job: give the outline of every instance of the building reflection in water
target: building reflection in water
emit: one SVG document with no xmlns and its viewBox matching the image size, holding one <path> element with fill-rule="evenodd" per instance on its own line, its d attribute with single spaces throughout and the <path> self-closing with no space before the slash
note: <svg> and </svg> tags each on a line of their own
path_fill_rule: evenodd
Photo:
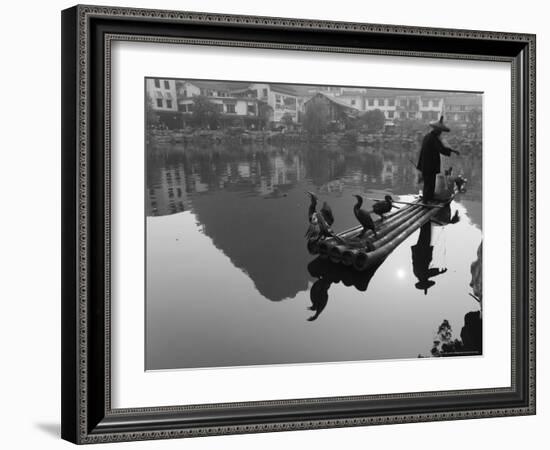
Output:
<svg viewBox="0 0 550 450">
<path fill-rule="evenodd" d="M 186 176 L 182 164 L 172 167 L 164 167 L 159 169 L 158 178 L 158 182 L 149 184 L 148 189 L 148 196 L 146 216 L 154 216 L 172 214 L 184 211 L 186 209 L 185 205 L 188 199 L 188 194 L 186 186 Z"/>
</svg>

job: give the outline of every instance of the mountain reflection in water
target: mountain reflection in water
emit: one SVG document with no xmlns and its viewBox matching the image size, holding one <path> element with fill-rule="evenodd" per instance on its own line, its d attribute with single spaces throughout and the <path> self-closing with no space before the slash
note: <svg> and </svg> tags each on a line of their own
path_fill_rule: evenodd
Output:
<svg viewBox="0 0 550 450">
<path fill-rule="evenodd" d="M 463 173 L 468 180 L 467 193 L 461 195 L 450 205 L 462 218 L 456 225 L 434 226 L 429 235 L 433 251 L 431 265 L 449 270 L 436 278 L 426 294 L 415 286 L 419 281 L 414 272 L 411 250 L 420 236 L 416 231 L 392 253 L 380 267 L 370 273 L 356 274 L 315 260 L 307 251 L 304 236 L 307 227 L 308 191 L 317 192 L 321 200 L 329 203 L 336 219 L 333 228 L 337 232 L 356 225 L 352 210 L 356 192 L 373 199 L 388 193 L 396 198 L 418 192 L 417 173 L 410 161 L 417 158 L 417 149 L 357 147 L 345 148 L 306 144 L 293 147 L 249 146 L 169 147 L 152 149 L 147 160 L 147 369 L 356 360 L 413 357 L 424 352 L 443 316 L 453 323 L 461 323 L 466 313 L 474 309 L 469 295 L 470 267 L 481 239 L 481 156 L 466 156 L 444 162 L 453 166 L 453 173 Z M 270 307 L 271 302 L 282 302 L 276 308 Z"/>
</svg>

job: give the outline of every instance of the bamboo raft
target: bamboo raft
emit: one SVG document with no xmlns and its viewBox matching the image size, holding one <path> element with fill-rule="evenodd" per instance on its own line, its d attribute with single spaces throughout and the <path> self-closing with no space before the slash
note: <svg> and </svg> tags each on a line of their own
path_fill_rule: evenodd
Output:
<svg viewBox="0 0 550 450">
<path fill-rule="evenodd" d="M 450 198 L 426 205 L 418 201 L 407 204 L 396 211 L 386 215 L 384 219 L 379 219 L 375 221 L 377 236 L 370 230 L 360 237 L 363 229 L 360 225 L 337 234 L 339 240 L 331 237 L 318 241 L 308 241 L 308 250 L 312 255 L 317 255 L 334 263 L 340 263 L 346 266 L 350 266 L 360 271 L 379 266 L 391 252 L 414 232 L 437 215 L 442 208 L 450 204 L 454 197 L 454 194 Z"/>
</svg>

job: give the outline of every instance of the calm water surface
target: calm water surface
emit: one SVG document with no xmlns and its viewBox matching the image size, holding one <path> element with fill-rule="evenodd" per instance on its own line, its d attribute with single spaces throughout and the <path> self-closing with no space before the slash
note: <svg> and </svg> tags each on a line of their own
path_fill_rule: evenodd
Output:
<svg viewBox="0 0 550 450">
<path fill-rule="evenodd" d="M 469 180 L 468 191 L 452 201 L 451 212 L 458 210 L 461 220 L 453 225 L 431 227 L 433 258 L 429 267 L 447 268 L 446 272 L 432 279 L 436 283 L 425 293 L 414 286 L 418 281 L 413 271 L 411 247 L 418 243 L 419 230 L 402 243 L 374 273 L 356 276 L 318 261 L 307 252 L 304 234 L 307 228 L 308 189 L 330 204 L 336 219 L 333 227 L 337 232 L 356 225 L 352 210 L 355 200 L 351 195 L 361 193 L 364 197 L 379 198 L 387 193 L 405 199 L 418 192 L 417 173 L 410 160 L 416 161 L 418 148 L 364 147 L 346 148 L 304 144 L 300 146 L 276 147 L 261 145 L 209 146 L 174 146 L 150 149 L 147 164 L 146 222 L 147 235 L 146 340 L 146 369 L 160 369 L 406 358 L 429 355 L 437 328 L 446 318 L 459 338 L 466 312 L 479 310 L 479 304 L 470 296 L 471 266 L 482 239 L 481 178 L 481 154 L 442 159 L 443 168 L 452 166 L 455 174 L 462 173 Z M 327 303 L 317 320 L 307 321 L 314 313 L 308 309 L 315 302 Z"/>
</svg>

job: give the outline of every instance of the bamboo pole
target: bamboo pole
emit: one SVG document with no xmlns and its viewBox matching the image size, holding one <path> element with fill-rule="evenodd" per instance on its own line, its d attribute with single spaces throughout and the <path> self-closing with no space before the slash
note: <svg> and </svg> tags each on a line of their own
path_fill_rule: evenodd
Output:
<svg viewBox="0 0 550 450">
<path fill-rule="evenodd" d="M 409 205 L 419 205 L 424 207 L 433 208 L 441 208 L 445 205 L 428 204 L 420 202 L 409 202 L 393 200 L 393 203 Z M 368 200 L 379 202 L 386 201 L 383 199 L 378 199 L 368 198 Z"/>
<path fill-rule="evenodd" d="M 352 265 L 355 258 L 355 251 L 352 249 L 347 248 L 342 254 L 342 263 L 347 266 L 351 266 Z"/>
<path fill-rule="evenodd" d="M 403 214 L 396 218 L 390 223 L 386 224 L 383 223 L 381 227 L 376 229 L 376 237 L 372 230 L 368 230 L 365 234 L 361 239 L 363 241 L 370 240 L 372 243 L 381 239 L 386 235 L 405 221 L 422 211 L 422 206 L 417 208 L 411 208 Z M 347 236 L 343 238 L 349 241 L 355 238 L 363 231 L 363 227 L 360 227 L 357 233 L 352 235 Z"/>
<path fill-rule="evenodd" d="M 383 222 L 389 222 L 405 212 L 410 208 L 406 207 L 402 207 L 404 208 L 399 208 L 398 210 L 387 215 L 385 220 L 378 219 L 374 221 L 376 227 L 377 226 L 379 225 Z M 362 230 L 362 226 L 358 225 L 351 228 L 344 230 L 337 234 L 341 237 L 345 237 L 347 234 L 352 233 L 358 230 L 360 231 Z"/>
<path fill-rule="evenodd" d="M 332 245 L 329 250 L 328 254 L 329 258 L 332 262 L 337 263 L 341 262 L 342 255 L 343 251 L 346 247 L 342 245 Z"/>
<path fill-rule="evenodd" d="M 408 211 L 394 220 L 392 223 L 386 224 L 376 230 L 377 232 L 375 237 L 374 233 L 370 229 L 360 239 L 359 236 L 362 231 L 362 227 L 360 227 L 357 233 L 351 234 L 344 238 L 348 243 L 349 247 L 353 247 L 351 240 L 359 239 L 359 247 L 364 248 L 366 247 L 366 241 L 373 243 L 381 239 L 389 233 L 394 229 L 399 226 L 404 222 L 408 220 L 412 217 L 418 214 L 422 211 L 421 207 L 417 208 L 412 208 Z"/>
<path fill-rule="evenodd" d="M 427 211 L 421 210 L 415 215 L 411 217 L 407 220 L 401 223 L 396 227 L 394 228 L 382 238 L 374 242 L 375 250 L 378 249 L 386 244 L 398 235 L 404 230 L 410 227 L 417 220 L 429 214 L 432 211 Z"/>
<path fill-rule="evenodd" d="M 348 245 L 339 243 L 334 238 L 329 238 L 319 243 L 308 246 L 308 250 L 315 251 L 320 255 L 324 257 L 328 257 L 335 262 L 341 262 L 345 250 L 355 250 Z M 377 230 L 376 240 L 380 239 L 392 231 L 393 229 L 412 217 L 414 217 L 422 212 L 422 207 L 407 208 L 400 216 L 394 216 L 392 223 L 384 221 L 382 228 Z M 340 234 L 338 236 L 343 239 L 351 239 L 360 234 L 363 230 L 362 225 L 351 230 L 346 235 Z M 361 240 L 357 249 L 364 249 L 366 240 L 373 242 L 374 234 L 370 229 Z M 354 258 L 356 252 L 352 252 Z M 337 251 L 332 249 L 337 247 Z M 349 254 L 346 256 L 349 258 Z"/>
<path fill-rule="evenodd" d="M 385 258 L 400 244 L 415 231 L 430 220 L 436 212 L 431 210 L 416 220 L 408 227 L 403 230 L 385 245 L 368 254 L 369 265 L 378 263 Z"/>
<path fill-rule="evenodd" d="M 383 220 L 379 219 L 374 222 L 377 232 L 381 231 L 385 229 L 391 225 L 393 225 L 405 215 L 410 214 L 413 209 L 417 209 L 420 207 L 417 205 L 412 205 L 411 207 L 407 207 L 401 208 L 397 212 Z M 360 225 L 354 227 L 339 233 L 338 232 L 338 236 L 345 239 L 361 232 L 364 228 Z M 369 230 L 365 236 L 373 236 L 373 232 Z"/>
<path fill-rule="evenodd" d="M 421 212 L 394 230 L 388 235 L 392 237 L 385 239 L 385 243 L 373 251 L 368 253 L 360 251 L 355 256 L 353 267 L 360 271 L 366 270 L 366 269 L 382 262 L 389 254 L 399 244 L 422 225 L 428 221 L 434 213 L 434 209 L 426 212 Z"/>
<path fill-rule="evenodd" d="M 370 265 L 369 262 L 370 262 L 366 252 L 362 251 L 359 251 L 356 255 L 353 263 L 353 267 L 357 270 L 362 271 L 366 270 Z"/>
<path fill-rule="evenodd" d="M 370 229 L 366 236 L 374 241 L 380 240 L 382 238 L 405 221 L 418 214 L 424 209 L 420 206 L 416 207 L 417 206 L 410 208 L 403 214 L 390 223 L 387 224 L 382 220 L 380 228 L 377 229 L 377 234 L 375 238 L 373 233 Z"/>
<path fill-rule="evenodd" d="M 375 222 L 377 234 L 375 239 L 372 230 L 368 230 L 359 242 L 359 246 L 355 248 L 340 242 L 333 238 L 329 238 L 312 244 L 308 243 L 308 250 L 313 254 L 318 253 L 321 258 L 329 258 L 334 262 L 340 262 L 346 265 L 353 265 L 357 270 L 362 270 L 371 265 L 371 258 L 380 259 L 380 251 L 390 247 L 385 256 L 399 244 L 387 246 L 397 239 L 405 232 L 410 231 L 407 236 L 419 228 L 416 224 L 423 220 L 422 224 L 428 221 L 437 213 L 437 209 L 446 205 L 425 205 L 419 202 L 412 203 L 406 202 L 400 202 L 411 206 L 401 208 L 392 214 L 388 214 L 384 220 L 380 219 Z M 360 225 L 337 234 L 340 239 L 352 239 L 360 234 L 363 229 Z M 367 239 L 371 241 L 376 250 L 367 252 L 365 248 Z M 431 207 L 425 210 L 425 206 Z"/>
</svg>

